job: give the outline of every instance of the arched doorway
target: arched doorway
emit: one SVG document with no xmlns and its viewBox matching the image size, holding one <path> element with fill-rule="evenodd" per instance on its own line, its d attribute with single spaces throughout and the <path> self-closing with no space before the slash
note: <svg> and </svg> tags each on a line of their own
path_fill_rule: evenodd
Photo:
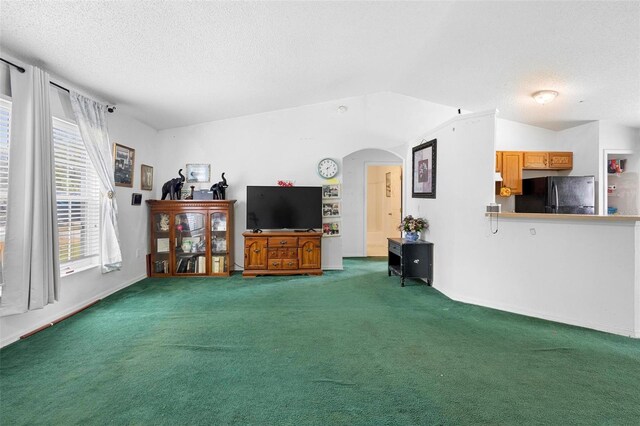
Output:
<svg viewBox="0 0 640 426">
<path fill-rule="evenodd" d="M 343 256 L 348 257 L 363 257 L 369 255 L 380 255 L 380 245 L 386 246 L 387 233 L 393 233 L 391 223 L 400 216 L 403 203 L 402 186 L 402 180 L 404 161 L 400 155 L 389 151 L 378 149 L 364 149 L 352 153 L 344 157 L 342 162 L 343 170 L 342 218 Z M 388 176 L 392 181 L 390 197 L 387 197 L 387 172 L 392 174 Z M 391 199 L 397 199 L 398 204 L 397 211 L 389 210 Z M 374 245 L 378 248 L 373 250 L 368 249 L 368 239 L 375 239 Z M 398 232 L 388 236 L 400 236 L 400 230 Z M 392 180 L 398 179 L 398 183 Z"/>
</svg>

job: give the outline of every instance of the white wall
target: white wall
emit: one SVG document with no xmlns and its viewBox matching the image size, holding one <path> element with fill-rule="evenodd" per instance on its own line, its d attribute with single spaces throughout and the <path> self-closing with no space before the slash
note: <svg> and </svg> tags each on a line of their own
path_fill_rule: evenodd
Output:
<svg viewBox="0 0 640 426">
<path fill-rule="evenodd" d="M 235 257 L 237 264 L 235 270 L 241 269 L 243 255 L 241 234 L 245 231 L 246 185 L 275 185 L 278 179 L 294 180 L 297 186 L 320 185 L 326 182 L 317 175 L 316 166 L 320 159 L 330 157 L 338 160 L 355 151 L 367 148 L 390 150 L 404 144 L 413 136 L 423 132 L 455 114 L 456 109 L 392 93 L 378 93 L 365 96 L 338 100 L 312 105 L 161 131 L 157 151 L 163 153 L 156 169 L 158 181 L 162 183 L 177 175 L 177 170 L 189 163 L 211 163 L 212 178 L 217 181 L 221 173 L 225 171 L 229 185 L 227 199 L 236 199 Z M 342 245 L 345 237 L 323 239 L 323 269 L 338 269 L 342 267 Z M 346 113 L 337 112 L 340 105 L 349 107 Z M 342 196 L 343 206 L 353 201 Z M 344 176 L 342 169 L 337 178 L 342 183 Z"/>
<path fill-rule="evenodd" d="M 406 213 L 426 217 L 431 224 L 423 238 L 434 243 L 434 287 L 456 300 L 625 335 L 640 337 L 637 300 L 640 295 L 640 227 L 634 222 L 587 222 L 560 220 L 500 219 L 498 234 L 492 234 L 489 221 L 484 214 L 484 207 L 493 197 L 494 132 L 495 124 L 493 114 L 475 114 L 457 118 L 414 140 L 412 145 L 418 144 L 421 139 L 437 139 L 438 186 L 436 199 L 408 199 Z M 459 179 L 462 171 L 473 179 Z"/>
<path fill-rule="evenodd" d="M 495 143 L 497 151 L 558 151 L 557 132 L 550 130 L 500 118 L 496 118 Z"/>
<path fill-rule="evenodd" d="M 39 310 L 31 311 L 24 314 L 9 316 L 0 318 L 0 345 L 3 346 L 16 340 L 22 335 L 59 318 L 103 297 L 144 278 L 146 274 L 145 258 L 148 244 L 148 213 L 144 200 L 150 197 L 150 191 L 140 191 L 140 163 L 155 165 L 157 152 L 154 148 L 157 134 L 155 130 L 121 113 L 107 115 L 111 140 L 136 149 L 134 181 L 134 189 L 116 187 L 116 198 L 119 209 L 120 240 L 123 259 L 122 270 L 103 275 L 97 267 L 61 278 L 60 300 Z M 131 192 L 143 192 L 143 206 L 131 206 Z M 55 109 L 59 107 L 54 105 L 60 100 L 52 97 L 52 103 Z M 159 186 L 157 177 L 154 183 L 154 190 Z"/>
<path fill-rule="evenodd" d="M 368 164 L 396 164 L 403 165 L 403 158 L 388 151 L 376 149 L 364 149 L 349 154 L 342 159 L 343 169 L 343 200 L 347 200 L 343 204 L 343 257 L 357 257 L 366 256 L 365 237 L 364 230 L 366 182 L 366 168 Z"/>
</svg>

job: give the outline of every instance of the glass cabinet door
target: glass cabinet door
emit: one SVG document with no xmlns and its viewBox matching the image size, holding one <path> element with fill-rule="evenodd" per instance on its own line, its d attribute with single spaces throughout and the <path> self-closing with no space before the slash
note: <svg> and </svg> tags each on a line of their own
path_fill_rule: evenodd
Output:
<svg viewBox="0 0 640 426">
<path fill-rule="evenodd" d="M 154 237 L 151 248 L 153 256 L 152 255 L 151 273 L 155 275 L 162 274 L 160 275 L 170 274 L 170 214 L 160 212 L 153 214 L 152 219 L 153 233 Z"/>
<path fill-rule="evenodd" d="M 228 252 L 227 213 L 225 212 L 214 212 L 210 214 L 211 244 L 211 274 L 227 274 L 229 266 L 228 264 L 229 260 Z"/>
<path fill-rule="evenodd" d="M 175 261 L 174 266 L 176 274 L 206 274 L 206 237 L 204 223 L 205 225 L 205 213 L 193 212 L 176 214 L 174 218 L 175 236 Z"/>
</svg>

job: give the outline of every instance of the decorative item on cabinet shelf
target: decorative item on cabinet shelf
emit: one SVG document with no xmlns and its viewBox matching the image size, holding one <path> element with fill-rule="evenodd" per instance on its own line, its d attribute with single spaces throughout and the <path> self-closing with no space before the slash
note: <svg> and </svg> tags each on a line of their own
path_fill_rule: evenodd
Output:
<svg viewBox="0 0 640 426">
<path fill-rule="evenodd" d="M 190 193 L 185 197 L 183 198 L 186 200 L 193 200 L 194 196 L 195 185 L 191 185 L 190 188 Z"/>
<path fill-rule="evenodd" d="M 226 252 L 227 248 L 226 243 L 226 239 L 222 238 L 218 238 L 214 236 L 212 240 L 211 245 L 212 252 L 217 253 L 222 253 Z"/>
<path fill-rule="evenodd" d="M 161 260 L 157 261 L 154 261 L 153 265 L 153 272 L 162 274 L 165 273 L 165 274 L 169 272 L 169 265 L 167 260 Z"/>
<path fill-rule="evenodd" d="M 226 200 L 226 190 L 228 186 L 224 171 L 221 176 L 221 181 L 211 186 L 210 191 L 212 191 L 212 196 L 214 200 Z"/>
<path fill-rule="evenodd" d="M 398 229 L 405 232 L 405 239 L 412 241 L 416 241 L 422 231 L 429 228 L 429 224 L 427 220 L 423 218 L 415 218 L 411 215 L 409 215 L 404 217 Z"/>
<path fill-rule="evenodd" d="M 157 223 L 157 231 L 164 232 L 165 232 L 169 231 L 169 215 L 164 213 L 160 213 L 160 219 Z"/>
<path fill-rule="evenodd" d="M 159 253 L 168 253 L 170 248 L 169 239 L 170 238 L 158 238 L 156 241 L 156 252 Z"/>
<path fill-rule="evenodd" d="M 277 183 L 278 186 L 283 187 L 293 187 L 295 183 L 295 181 L 291 180 L 278 180 Z"/>
<path fill-rule="evenodd" d="M 179 177 L 171 179 L 164 184 L 162 188 L 162 196 L 161 200 L 165 200 L 168 194 L 171 200 L 177 200 L 181 199 L 182 192 L 182 188 L 186 177 L 182 173 L 182 169 L 179 169 L 178 173 Z"/>
</svg>

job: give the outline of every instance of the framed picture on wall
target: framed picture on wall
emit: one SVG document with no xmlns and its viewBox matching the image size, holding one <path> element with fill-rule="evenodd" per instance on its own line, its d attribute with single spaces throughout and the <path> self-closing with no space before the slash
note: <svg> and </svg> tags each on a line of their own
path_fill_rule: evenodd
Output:
<svg viewBox="0 0 640 426">
<path fill-rule="evenodd" d="M 437 139 L 429 141 L 425 141 L 412 149 L 412 198 L 436 198 L 436 149 Z"/>
<path fill-rule="evenodd" d="M 141 190 L 153 190 L 153 167 L 148 165 L 142 164 L 141 167 Z"/>
<path fill-rule="evenodd" d="M 330 201 L 328 202 L 326 201 L 322 203 L 322 217 L 339 217 L 341 213 L 341 203 L 338 201 Z"/>
<path fill-rule="evenodd" d="M 322 228 L 324 237 L 336 237 L 340 236 L 341 224 L 341 220 L 323 220 Z"/>
<path fill-rule="evenodd" d="M 325 199 L 339 199 L 341 196 L 341 189 L 339 184 L 332 184 L 328 185 L 322 185 L 322 198 Z"/>
<path fill-rule="evenodd" d="M 186 171 L 187 183 L 210 182 L 210 164 L 186 164 Z"/>
<path fill-rule="evenodd" d="M 385 181 L 386 197 L 390 198 L 391 196 L 391 172 L 387 172 L 386 174 L 385 172 Z"/>
<path fill-rule="evenodd" d="M 116 186 L 133 187 L 134 166 L 135 156 L 135 150 L 131 148 L 115 143 L 114 146 L 114 178 Z"/>
</svg>

